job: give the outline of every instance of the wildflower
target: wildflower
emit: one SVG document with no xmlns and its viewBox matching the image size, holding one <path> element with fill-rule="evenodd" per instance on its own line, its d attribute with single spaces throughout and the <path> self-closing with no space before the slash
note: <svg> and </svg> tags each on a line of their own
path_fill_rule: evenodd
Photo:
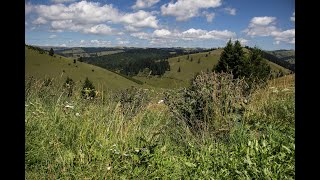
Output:
<svg viewBox="0 0 320 180">
<path fill-rule="evenodd" d="M 28 107 L 28 105 L 25 105 L 25 107 Z"/>
<path fill-rule="evenodd" d="M 116 147 L 118 145 L 114 144 L 113 143 L 112 147 Z"/>
<path fill-rule="evenodd" d="M 135 152 L 139 152 L 139 149 L 135 149 Z"/>
<path fill-rule="evenodd" d="M 107 168 L 108 171 L 112 169 L 111 168 L 110 166 L 108 167 Z"/>
<path fill-rule="evenodd" d="M 157 103 L 159 104 L 164 102 L 164 100 L 161 100 Z"/>
<path fill-rule="evenodd" d="M 74 114 L 79 117 L 81 115 L 78 113 Z"/>
<path fill-rule="evenodd" d="M 74 106 L 68 105 L 66 105 L 65 108 L 69 108 L 74 109 Z"/>
</svg>

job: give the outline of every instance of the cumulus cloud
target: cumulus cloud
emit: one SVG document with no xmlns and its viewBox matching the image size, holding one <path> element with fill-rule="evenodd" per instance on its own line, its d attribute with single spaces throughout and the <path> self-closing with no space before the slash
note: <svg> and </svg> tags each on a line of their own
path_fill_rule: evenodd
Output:
<svg viewBox="0 0 320 180">
<path fill-rule="evenodd" d="M 202 9 L 215 8 L 220 6 L 221 4 L 221 0 L 177 0 L 176 2 L 172 2 L 162 5 L 161 8 L 162 15 L 169 16 L 175 16 L 177 21 L 184 21 L 189 19 L 193 17 L 199 16 L 199 11 Z"/>
<path fill-rule="evenodd" d="M 291 17 L 290 18 L 291 21 L 295 22 L 295 12 L 293 12 L 293 16 Z"/>
<path fill-rule="evenodd" d="M 228 7 L 228 8 L 223 9 L 229 14 L 232 15 L 236 15 L 236 10 L 237 9 L 233 8 Z"/>
<path fill-rule="evenodd" d="M 111 41 L 99 40 L 91 40 L 84 46 L 93 47 L 104 47 L 109 46 L 111 45 Z"/>
<path fill-rule="evenodd" d="M 56 38 L 58 36 L 54 34 L 52 35 L 50 35 L 49 38 L 50 39 Z"/>
<path fill-rule="evenodd" d="M 109 23 L 123 24 L 123 25 L 132 28 L 141 28 L 145 27 L 154 28 L 158 28 L 158 21 L 157 17 L 153 15 L 154 13 L 141 10 L 133 13 L 127 13 L 121 12 L 111 4 L 105 4 L 103 5 L 98 2 L 79 1 L 81 2 L 75 2 L 68 5 L 63 4 L 41 5 L 37 5 L 31 6 L 42 20 L 49 21 L 51 22 L 51 31 L 63 31 L 65 30 L 96 34 L 110 34 L 110 27 L 102 24 Z M 27 8 L 27 4 L 26 3 L 26 10 L 31 8 Z"/>
<path fill-rule="evenodd" d="M 37 25 L 46 24 L 47 22 L 47 20 L 43 19 L 45 18 L 40 17 L 38 18 L 32 22 L 33 24 Z"/>
<path fill-rule="evenodd" d="M 160 1 L 161 0 L 137 0 L 134 6 L 131 7 L 134 9 L 140 9 L 147 8 L 151 7 Z"/>
<path fill-rule="evenodd" d="M 51 0 L 51 2 L 56 3 L 67 3 L 77 1 L 75 0 Z"/>
<path fill-rule="evenodd" d="M 246 45 L 249 41 L 249 40 L 242 38 L 238 38 L 236 39 L 231 39 L 232 42 L 235 42 L 237 39 L 239 41 L 241 45 Z"/>
<path fill-rule="evenodd" d="M 244 32 L 248 35 L 252 37 L 257 36 L 269 36 L 273 37 L 276 42 L 275 43 L 275 44 L 279 44 L 280 42 L 284 42 L 292 44 L 295 44 L 295 29 L 291 29 L 283 31 L 278 28 L 275 26 L 276 22 L 275 23 L 276 19 L 275 17 L 268 17 L 264 16 L 266 17 L 256 17 L 252 18 L 248 27 L 248 28 L 243 31 Z"/>
<path fill-rule="evenodd" d="M 84 33 L 96 34 L 101 35 L 110 35 L 115 33 L 115 30 L 108 26 L 104 24 L 100 24 L 95 26 L 94 26 L 83 30 Z"/>
<path fill-rule="evenodd" d="M 295 44 L 295 29 L 288 29 L 290 30 L 280 31 L 275 31 L 271 33 L 271 37 L 272 35 L 276 41 L 281 41 L 286 42 L 291 44 Z"/>
<path fill-rule="evenodd" d="M 58 46 L 62 47 L 66 47 L 68 45 L 64 44 L 62 44 Z"/>
<path fill-rule="evenodd" d="M 187 41 L 197 41 L 213 39 L 214 40 L 226 40 L 235 37 L 236 35 L 235 33 L 227 30 L 220 31 L 216 30 L 206 31 L 208 30 L 196 29 L 192 28 L 184 31 L 173 30 L 171 31 L 167 29 L 160 29 L 156 30 L 152 33 L 141 32 L 135 33 L 133 33 L 130 35 L 139 39 L 148 40 L 151 44 L 155 44 L 163 42 L 169 43 L 176 42 L 180 40 Z"/>
<path fill-rule="evenodd" d="M 256 17 L 252 18 L 249 25 L 247 29 L 244 30 L 245 33 L 250 36 L 270 36 L 271 32 L 275 31 L 278 29 L 274 26 L 276 19 L 275 17 L 270 17 L 264 16 L 266 17 Z"/>
</svg>

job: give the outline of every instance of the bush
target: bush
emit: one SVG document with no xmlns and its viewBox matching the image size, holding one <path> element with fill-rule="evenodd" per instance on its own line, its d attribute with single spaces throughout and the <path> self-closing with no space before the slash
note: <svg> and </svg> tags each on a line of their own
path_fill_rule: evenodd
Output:
<svg viewBox="0 0 320 180">
<path fill-rule="evenodd" d="M 68 97 L 72 96 L 73 92 L 73 90 L 75 83 L 71 78 L 67 77 L 65 84 L 62 86 L 67 89 L 68 95 Z"/>
<path fill-rule="evenodd" d="M 145 90 L 136 88 L 132 86 L 132 87 L 125 90 L 120 91 L 116 96 L 117 101 L 119 101 L 124 114 L 128 116 L 128 117 L 132 117 L 136 115 L 137 113 L 145 108 L 149 101 L 149 95 Z"/>
<path fill-rule="evenodd" d="M 165 94 L 165 102 L 168 106 L 172 114 L 177 120 L 185 122 L 194 133 L 200 133 L 206 130 L 218 135 L 221 132 L 228 132 L 233 125 L 235 121 L 241 117 L 249 98 L 250 92 L 248 89 L 248 84 L 242 79 L 234 79 L 232 74 L 211 72 L 207 73 L 201 73 L 196 75 L 192 82 L 190 87 L 186 89 L 182 89 L 177 92 L 172 91 Z"/>
<path fill-rule="evenodd" d="M 96 92 L 95 88 L 93 84 L 88 78 L 88 76 L 85 80 L 84 84 L 83 85 L 82 92 L 81 90 L 82 96 L 86 99 L 92 99 L 96 96 Z"/>
</svg>

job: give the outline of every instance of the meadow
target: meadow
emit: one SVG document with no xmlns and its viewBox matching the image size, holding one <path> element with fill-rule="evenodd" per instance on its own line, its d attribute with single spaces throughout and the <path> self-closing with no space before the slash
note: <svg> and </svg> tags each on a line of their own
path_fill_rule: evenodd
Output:
<svg viewBox="0 0 320 180">
<path fill-rule="evenodd" d="M 295 92 L 294 85 L 295 79 L 293 74 L 269 81 L 267 86 L 259 88 L 252 93 L 244 111 L 227 133 L 219 136 L 209 132 L 197 134 L 183 121 L 178 121 L 172 114 L 168 105 L 163 103 L 157 104 L 158 100 L 164 98 L 164 94 L 156 92 L 152 94 L 148 91 L 128 91 L 123 94 L 132 94 L 133 101 L 124 101 L 131 98 L 120 99 L 119 92 L 103 91 L 98 86 L 97 90 L 101 92 L 94 100 L 88 100 L 81 97 L 81 83 L 77 83 L 72 97 L 68 97 L 63 85 L 64 81 L 56 78 L 49 84 L 40 78 L 31 80 L 26 78 L 25 115 L 25 171 L 26 179 L 189 179 L 295 179 L 295 120 L 294 116 L 295 108 Z"/>
</svg>

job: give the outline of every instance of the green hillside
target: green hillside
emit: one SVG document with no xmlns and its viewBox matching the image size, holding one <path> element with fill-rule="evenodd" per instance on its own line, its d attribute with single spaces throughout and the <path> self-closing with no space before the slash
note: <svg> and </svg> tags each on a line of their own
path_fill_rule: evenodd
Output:
<svg viewBox="0 0 320 180">
<path fill-rule="evenodd" d="M 70 58 L 66 58 L 55 54 L 55 57 L 52 57 L 47 54 L 41 54 L 37 51 L 25 47 L 25 74 L 26 78 L 32 76 L 36 78 L 59 78 L 65 82 L 66 77 L 68 76 L 78 83 L 83 82 L 87 76 L 97 88 L 101 87 L 105 90 L 113 90 L 124 89 L 133 86 L 141 86 L 136 83 L 121 76 L 102 68 L 92 65 L 84 63 L 77 61 L 74 64 L 74 60 Z"/>
<path fill-rule="evenodd" d="M 172 70 L 166 72 L 162 77 L 158 77 L 150 76 L 149 77 L 143 76 L 135 76 L 135 78 L 152 86 L 164 88 L 174 88 L 183 87 L 187 86 L 196 73 L 203 71 L 207 71 L 207 70 L 211 71 L 214 66 L 218 63 L 221 53 L 224 49 L 217 49 L 212 51 L 193 54 L 191 54 L 189 59 L 187 59 L 188 55 L 186 55 L 170 58 L 169 59 L 170 69 Z M 267 61 L 273 70 L 277 72 L 281 69 L 287 75 L 290 71 L 272 62 Z M 248 50 L 246 49 L 243 51 L 248 52 Z M 179 66 L 180 68 L 180 72 L 178 72 Z M 200 58 L 200 64 L 198 62 Z"/>
<path fill-rule="evenodd" d="M 292 64 L 295 64 L 295 51 L 293 50 L 277 50 L 273 51 L 269 51 L 267 52 L 275 56 L 284 61 L 288 62 Z"/>
</svg>

